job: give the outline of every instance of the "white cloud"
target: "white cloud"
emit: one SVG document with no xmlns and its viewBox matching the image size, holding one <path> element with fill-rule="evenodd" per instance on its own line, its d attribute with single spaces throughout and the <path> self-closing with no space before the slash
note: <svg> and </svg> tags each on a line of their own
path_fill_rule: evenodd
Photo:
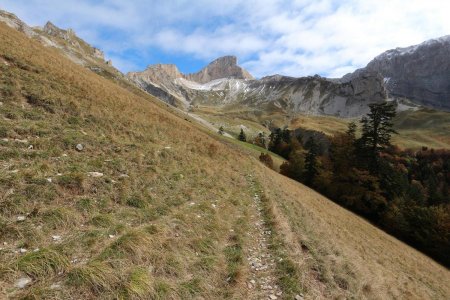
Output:
<svg viewBox="0 0 450 300">
<path fill-rule="evenodd" d="M 416 44 L 428 39 L 450 34 L 450 3 L 446 0 L 340 0 L 269 0 L 187 1 L 162 1 L 140 0 L 131 1 L 113 0 L 99 2 L 91 0 L 65 1 L 51 0 L 2 0 L 1 6 L 17 14 L 32 25 L 43 24 L 47 18 L 64 27 L 72 27 L 86 40 L 101 48 L 114 59 L 121 70 L 127 71 L 138 66 L 137 62 L 124 54 L 132 51 L 149 60 L 140 65 L 159 62 L 150 59 L 155 51 L 170 55 L 184 55 L 207 61 L 226 54 L 236 54 L 244 66 L 257 77 L 279 73 L 286 75 L 299 76 L 318 74 L 335 77 L 340 76 L 366 64 L 375 56 L 388 49 Z"/>
</svg>

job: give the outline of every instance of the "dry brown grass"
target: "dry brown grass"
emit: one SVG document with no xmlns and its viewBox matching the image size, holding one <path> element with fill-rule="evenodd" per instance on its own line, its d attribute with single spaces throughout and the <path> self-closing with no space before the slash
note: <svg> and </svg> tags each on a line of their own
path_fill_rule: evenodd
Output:
<svg viewBox="0 0 450 300">
<path fill-rule="evenodd" d="M 232 297 L 241 293 L 237 286 L 227 284 L 226 248 L 229 244 L 229 230 L 234 227 L 245 206 L 234 204 L 250 201 L 242 173 L 251 166 L 244 154 L 232 150 L 191 123 L 176 116 L 162 103 L 125 83 L 119 86 L 70 62 L 53 49 L 47 48 L 0 24 L 0 55 L 2 59 L 0 79 L 1 105 L 0 131 L 4 140 L 0 141 L 0 212 L 2 228 L 0 265 L 4 271 L 0 279 L 0 297 L 98 298 L 185 299 L 203 297 L 208 299 Z M 33 282 L 24 290 L 14 289 L 14 282 L 26 273 L 33 277 Z M 39 257 L 31 251 L 37 248 L 49 250 Z M 91 177 L 88 172 L 102 172 L 102 177 Z M 81 153 L 74 149 L 78 143 L 85 145 Z M 17 216 L 25 216 L 25 221 L 17 221 Z M 28 254 L 17 252 L 21 248 L 26 249 Z M 60 284 L 59 288 L 51 289 L 52 284 Z"/>
<path fill-rule="evenodd" d="M 279 235 L 289 249 L 279 249 L 299 266 L 300 276 L 309 282 L 295 281 L 290 283 L 305 290 L 305 295 L 325 297 L 342 294 L 359 298 L 429 297 L 448 298 L 448 271 L 313 192 L 265 168 L 237 145 L 227 143 L 175 114 L 162 103 L 123 82 L 120 86 L 69 62 L 54 49 L 45 48 L 21 34 L 0 24 L 0 93 L 2 97 L 0 109 L 0 211 L 1 236 L 0 265 L 0 298 L 99 299 L 123 298 L 128 299 L 248 299 L 246 287 L 248 264 L 240 258 L 252 238 L 244 231 L 250 224 L 252 196 L 245 174 L 256 173 L 273 207 L 273 217 L 280 233 L 290 233 L 288 240 Z M 15 281 L 27 273 L 34 280 L 24 289 L 14 288 Z M 301 246 L 298 242 L 303 240 L 312 258 L 304 259 Z M 85 145 L 82 153 L 74 150 L 77 143 Z M 101 172 L 104 176 L 94 177 L 89 172 Z M 26 254 L 18 252 L 19 248 L 28 249 Z M 233 282 L 226 281 L 230 275 L 234 275 Z M 322 270 L 329 270 L 322 278 Z"/>
<path fill-rule="evenodd" d="M 392 299 L 446 299 L 450 294 L 450 271 L 419 252 L 378 229 L 363 219 L 340 207 L 314 191 L 296 182 L 273 172 L 268 173 L 266 169 L 261 169 L 258 174 L 262 184 L 272 202 L 277 227 L 286 238 L 288 252 L 303 275 L 300 283 L 305 293 L 305 298 L 315 299 L 341 298 Z"/>
</svg>

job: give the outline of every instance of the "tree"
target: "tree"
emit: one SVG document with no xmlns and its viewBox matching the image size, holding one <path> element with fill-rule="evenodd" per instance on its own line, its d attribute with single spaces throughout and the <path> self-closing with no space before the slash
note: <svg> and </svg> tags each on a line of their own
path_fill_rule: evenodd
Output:
<svg viewBox="0 0 450 300">
<path fill-rule="evenodd" d="M 356 125 L 353 121 L 348 126 L 348 130 L 344 133 L 337 134 L 332 138 L 330 147 L 329 151 L 329 155 L 330 159 L 333 164 L 333 170 L 334 176 L 338 179 L 342 179 L 342 176 L 346 176 L 351 170 L 354 166 L 355 161 Z"/>
<path fill-rule="evenodd" d="M 277 150 L 282 141 L 282 131 L 280 128 L 276 128 L 276 129 L 272 131 L 269 137 L 270 139 L 269 146 L 269 150 L 273 152 L 277 153 Z"/>
<path fill-rule="evenodd" d="M 246 136 L 244 131 L 241 127 L 240 135 L 239 133 L 238 140 L 245 142 L 246 142 Z"/>
<path fill-rule="evenodd" d="M 253 142 L 254 144 L 263 148 L 266 148 L 266 137 L 264 132 L 260 132 L 255 138 Z"/>
<path fill-rule="evenodd" d="M 317 159 L 318 151 L 318 146 L 315 141 L 313 137 L 310 137 L 305 145 L 305 147 L 308 151 L 305 157 L 305 184 L 310 185 L 312 185 L 314 179 L 318 174 L 318 163 Z"/>
<path fill-rule="evenodd" d="M 303 151 L 296 150 L 298 151 L 292 151 L 289 155 L 289 160 L 283 163 L 280 167 L 280 173 L 284 175 L 300 182 L 304 181 L 303 180 L 304 166 L 304 156 L 302 152 Z"/>
<path fill-rule="evenodd" d="M 273 169 L 273 161 L 271 155 L 267 153 L 261 153 L 259 157 L 259 160 L 263 163 L 268 167 L 272 169 Z"/>
<path fill-rule="evenodd" d="M 224 135 L 224 130 L 223 126 L 220 126 L 219 131 L 218 129 L 218 133 L 221 135 Z"/>
<path fill-rule="evenodd" d="M 388 102 L 369 104 L 370 111 L 367 116 L 363 117 L 360 121 L 362 125 L 362 135 L 358 142 L 359 150 L 359 154 L 363 161 L 367 161 L 369 169 L 372 173 L 377 173 L 379 165 L 379 153 L 391 145 L 390 143 L 391 135 L 397 133 L 393 128 L 392 120 L 396 114 L 394 105 Z"/>
</svg>

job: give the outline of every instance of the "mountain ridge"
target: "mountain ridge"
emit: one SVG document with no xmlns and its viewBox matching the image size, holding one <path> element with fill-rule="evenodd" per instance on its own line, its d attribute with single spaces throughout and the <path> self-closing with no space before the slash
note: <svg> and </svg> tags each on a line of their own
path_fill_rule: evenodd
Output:
<svg viewBox="0 0 450 300">
<path fill-rule="evenodd" d="M 346 82 L 315 76 L 302 77 L 298 78 L 279 75 L 266 76 L 260 79 L 252 79 L 247 75 L 239 73 L 235 76 L 222 77 L 220 72 L 209 72 L 210 76 L 203 76 L 211 70 L 210 66 L 225 61 L 224 65 L 233 66 L 231 70 L 225 68 L 228 75 L 233 74 L 234 65 L 237 61 L 232 55 L 214 61 L 194 75 L 182 75 L 174 65 L 157 65 L 148 67 L 144 72 L 131 72 L 126 75 L 143 89 L 152 94 L 161 97 L 169 103 L 181 106 L 187 109 L 198 104 L 219 106 L 235 104 L 239 104 L 265 110 L 277 109 L 289 114 L 303 113 L 317 115 L 333 115 L 343 117 L 353 117 L 362 115 L 368 112 L 368 104 L 387 100 L 387 95 L 383 83 L 383 78 L 376 73 L 370 71 L 362 72 L 356 77 Z M 212 79 L 204 84 L 205 78 Z"/>
<path fill-rule="evenodd" d="M 450 47 L 450 35 L 429 40 L 417 45 L 389 50 L 377 56 L 365 67 L 345 75 L 341 78 L 324 78 L 319 76 L 293 77 L 278 75 L 269 75 L 258 80 L 245 76 L 230 78 L 218 75 L 209 77 L 201 77 L 211 64 L 224 58 L 218 58 L 195 75 L 181 76 L 186 80 L 199 83 L 204 85 L 196 85 L 171 77 L 170 82 L 156 71 L 151 78 L 143 79 L 139 72 L 134 72 L 131 79 L 144 89 L 151 91 L 154 85 L 162 87 L 163 93 L 167 93 L 182 103 L 185 108 L 196 104 L 221 106 L 233 103 L 265 110 L 277 107 L 287 114 L 297 114 L 328 115 L 342 117 L 358 117 L 368 113 L 368 104 L 384 101 L 397 101 L 399 111 L 417 108 L 423 106 L 446 111 L 450 110 Z M 213 83 L 222 78 L 220 86 Z M 236 59 L 232 63 L 237 64 Z"/>
<path fill-rule="evenodd" d="M 380 73 L 385 79 L 385 85 L 390 95 L 394 98 L 407 98 L 416 103 L 422 105 L 432 108 L 441 110 L 450 111 L 450 35 L 446 35 L 438 38 L 428 40 L 416 45 L 388 50 L 377 56 L 364 67 L 353 72 L 343 76 L 342 80 L 345 81 L 358 76 L 360 72 L 371 71 Z"/>
</svg>

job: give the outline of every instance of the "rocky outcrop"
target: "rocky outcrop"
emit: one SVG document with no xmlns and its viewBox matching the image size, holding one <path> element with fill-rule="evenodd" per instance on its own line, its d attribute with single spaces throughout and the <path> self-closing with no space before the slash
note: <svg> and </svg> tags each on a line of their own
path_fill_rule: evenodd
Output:
<svg viewBox="0 0 450 300">
<path fill-rule="evenodd" d="M 364 72 L 345 82 L 323 78 L 319 76 L 296 78 L 278 75 L 265 77 L 259 80 L 251 79 L 234 63 L 238 62 L 232 55 L 215 61 L 194 75 L 182 75 L 174 65 L 152 65 L 143 72 L 129 73 L 128 77 L 146 91 L 171 104 L 187 108 L 191 105 L 244 105 L 258 110 L 277 111 L 287 114 L 295 114 L 299 113 L 319 115 L 331 115 L 343 117 L 353 117 L 362 115 L 368 112 L 368 103 L 379 102 L 386 100 L 386 92 L 383 85 L 383 79 L 378 73 Z M 207 78 L 212 80 L 202 84 Z"/>
<path fill-rule="evenodd" d="M 373 59 L 365 68 L 356 71 L 343 77 L 343 81 L 349 80 L 360 75 L 360 73 L 369 71 L 380 73 L 384 78 L 386 87 L 391 97 L 407 98 L 415 103 L 437 109 L 450 111 L 450 35 L 427 41 L 421 44 L 404 48 L 398 48 L 387 51 Z"/>
<path fill-rule="evenodd" d="M 15 15 L 11 13 L 1 10 L 0 11 L 0 22 L 2 22 L 11 27 L 25 34 L 30 37 L 33 37 L 37 35 L 31 27 L 30 27 L 22 21 Z"/>
<path fill-rule="evenodd" d="M 193 74 L 189 74 L 184 77 L 187 79 L 199 83 L 207 83 L 214 80 L 224 78 L 247 79 L 253 79 L 253 76 L 247 71 L 241 67 L 237 65 L 237 57 L 233 56 L 225 56 L 215 60 L 198 72 Z"/>
<path fill-rule="evenodd" d="M 0 10 L 0 21 L 13 28 L 38 41 L 46 46 L 56 48 L 75 63 L 85 66 L 92 70 L 105 70 L 106 68 L 119 76 L 120 72 L 112 68 L 112 65 L 105 61 L 104 54 L 101 50 L 88 44 L 84 40 L 80 39 L 72 29 L 65 30 L 58 27 L 51 22 L 47 22 L 44 27 L 30 27 L 13 14 L 2 10 Z"/>
</svg>

